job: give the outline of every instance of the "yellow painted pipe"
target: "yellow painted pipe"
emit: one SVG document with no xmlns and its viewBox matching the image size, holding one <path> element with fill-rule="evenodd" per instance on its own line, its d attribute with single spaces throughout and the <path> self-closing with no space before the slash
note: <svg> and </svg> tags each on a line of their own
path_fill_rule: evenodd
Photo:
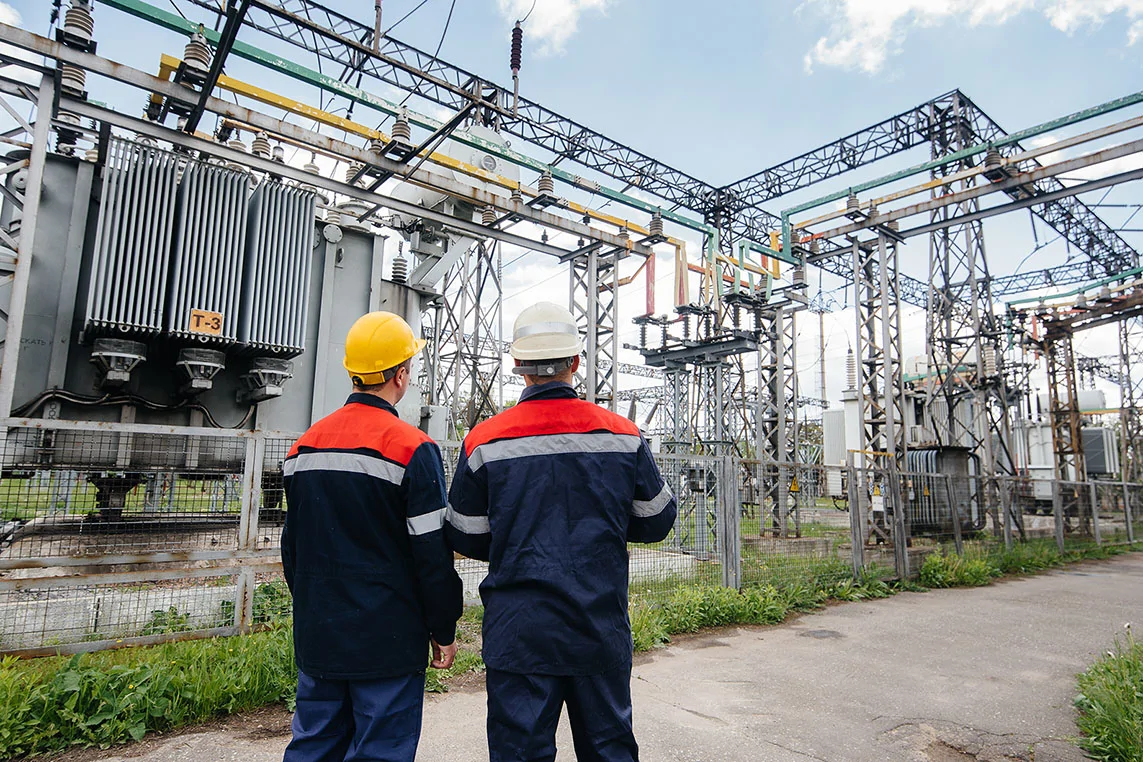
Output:
<svg viewBox="0 0 1143 762">
<path fill-rule="evenodd" d="M 220 74 L 217 86 L 225 90 L 312 120 L 317 122 L 367 139 L 388 142 L 390 138 L 384 133 L 364 125 L 243 81 Z M 539 192 L 512 179 L 495 174 L 437 151 L 428 156 L 430 161 L 458 172 L 510 190 L 519 189 L 524 196 L 537 197 Z M 594 210 L 577 203 L 569 201 L 566 208 L 575 213 L 645 236 L 650 235 L 649 230 L 633 222 Z M 177 58 L 164 54 L 160 58 L 160 77 L 169 80 L 182 62 Z M 675 246 L 683 245 L 682 241 L 669 237 L 666 241 Z M 152 101 L 161 101 L 161 96 L 152 93 Z"/>
</svg>

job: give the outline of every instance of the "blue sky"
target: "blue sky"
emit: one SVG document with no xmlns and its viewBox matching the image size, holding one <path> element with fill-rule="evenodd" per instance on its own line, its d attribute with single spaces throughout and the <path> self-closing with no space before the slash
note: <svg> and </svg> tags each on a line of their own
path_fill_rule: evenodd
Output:
<svg viewBox="0 0 1143 762">
<path fill-rule="evenodd" d="M 1138 90 L 1143 72 L 1143 0 L 794 0 L 773 2 L 650 0 L 537 0 L 526 28 L 522 94 L 613 138 L 713 184 L 726 184 L 959 87 L 1010 132 Z M 528 12 L 532 0 L 457 0 L 441 57 L 501 83 L 509 83 L 508 40 L 513 21 Z M 101 53 L 154 72 L 161 52 L 181 54 L 182 40 L 96 3 L 96 33 Z M 1027 214 L 987 224 L 992 272 L 1009 274 L 1033 249 Z M 423 49 L 435 50 L 451 0 L 428 0 L 393 35 Z M 504 289 L 529 300 L 531 285 L 556 277 L 552 264 L 527 260 L 511 272 Z M 7 0 L 25 28 L 46 32 L 49 0 Z M 828 358 L 841 360 L 852 333 L 853 315 L 843 311 L 830 317 Z M 371 24 L 373 0 L 326 0 L 328 5 Z M 923 278 L 928 247 L 919 242 L 902 254 L 905 271 Z M 1058 243 L 1037 253 L 1025 270 L 1063 262 L 1069 253 Z M 926 149 L 916 149 L 912 155 L 883 163 L 861 177 L 884 173 L 928 158 Z M 421 0 L 384 0 L 384 26 L 392 24 Z M 1105 202 L 1139 203 L 1135 185 L 1117 189 Z M 807 320 L 805 339 L 815 346 L 801 356 L 816 361 L 816 320 Z M 237 61 L 231 71 L 237 76 L 257 76 L 249 65 Z M 1108 221 L 1120 226 L 1128 212 L 1107 210 Z M 1103 343 L 1095 338 L 1090 354 L 1105 354 Z M 290 94 L 316 102 L 313 89 Z M 817 385 L 805 359 L 806 384 Z M 1132 243 L 1143 246 L 1143 236 L 1125 234 Z M 149 0 L 169 10 L 170 0 Z M 822 194 L 839 186 L 821 185 Z M 822 288 L 837 288 L 826 278 Z"/>
</svg>

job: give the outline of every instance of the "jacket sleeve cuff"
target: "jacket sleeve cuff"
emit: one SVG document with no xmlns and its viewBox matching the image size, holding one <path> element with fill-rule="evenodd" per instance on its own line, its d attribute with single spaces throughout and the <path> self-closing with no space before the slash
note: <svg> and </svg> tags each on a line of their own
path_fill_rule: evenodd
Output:
<svg viewBox="0 0 1143 762">
<path fill-rule="evenodd" d="M 434 641 L 441 647 L 451 645 L 455 640 L 455 626 L 446 630 L 434 630 L 431 634 Z"/>
</svg>

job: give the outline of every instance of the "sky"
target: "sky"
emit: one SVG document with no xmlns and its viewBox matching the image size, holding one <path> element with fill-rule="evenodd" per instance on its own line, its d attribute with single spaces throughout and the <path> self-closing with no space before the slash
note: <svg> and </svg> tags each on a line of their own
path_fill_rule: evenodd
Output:
<svg viewBox="0 0 1143 762">
<path fill-rule="evenodd" d="M 439 45 L 442 59 L 501 83 L 510 83 L 509 36 L 513 23 L 526 17 L 520 93 L 552 110 L 716 186 L 731 182 L 958 88 L 1010 132 L 1137 91 L 1143 69 L 1143 0 L 711 0 L 703 4 L 665 0 L 424 0 L 383 0 L 383 26 L 387 28 L 412 11 L 392 35 L 431 53 Z M 1056 240 L 1046 227 L 1019 213 L 986 223 L 990 269 L 997 276 L 1072 261 L 1078 255 Z M 161 52 L 180 54 L 183 39 L 97 4 L 95 29 L 101 53 L 154 72 Z M 542 255 L 530 255 L 505 271 L 506 325 L 523 306 L 564 276 Z M 924 148 L 771 205 L 769 211 L 928 159 Z M 818 396 L 818 320 L 808 315 L 800 319 L 799 369 L 804 393 Z M 840 369 L 853 334 L 853 312 L 842 308 L 826 317 L 826 367 Z M 0 1 L 0 18 L 45 34 L 51 2 L 47 0 Z M 927 281 L 927 245 L 920 241 L 901 250 L 902 270 Z M 325 0 L 330 7 L 372 24 L 373 0 Z M 1114 204 L 1140 204 L 1138 183 L 1087 201 Z M 850 302 L 836 280 L 810 272 L 811 291 L 820 287 L 842 306 Z M 1126 222 L 1132 210 L 1110 206 L 1100 210 L 1112 227 L 1143 228 L 1142 221 Z M 1078 342 L 1079 351 L 1095 355 L 1112 353 L 1113 341 L 1090 334 Z M 669 271 L 661 266 L 657 312 L 671 310 Z M 923 331 L 906 333 L 906 355 L 923 352 Z M 826 395 L 837 402 L 843 373 L 828 373 Z M 230 74 L 251 78 L 261 76 L 251 65 L 236 61 Z M 295 96 L 317 102 L 317 92 L 292 85 Z M 1141 234 L 1123 233 L 1130 244 L 1143 245 Z M 623 341 L 634 341 L 634 329 L 624 322 Z M 148 0 L 170 11 L 172 0 Z M 109 88 L 104 97 L 113 103 L 118 95 Z"/>
</svg>

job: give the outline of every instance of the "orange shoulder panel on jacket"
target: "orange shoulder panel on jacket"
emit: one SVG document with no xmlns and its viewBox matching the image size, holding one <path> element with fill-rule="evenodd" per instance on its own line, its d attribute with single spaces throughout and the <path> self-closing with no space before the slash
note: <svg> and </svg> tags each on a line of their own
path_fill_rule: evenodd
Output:
<svg viewBox="0 0 1143 762">
<path fill-rule="evenodd" d="M 401 465 L 407 465 L 416 449 L 426 442 L 433 441 L 424 432 L 385 410 L 367 405 L 351 402 L 312 425 L 293 446 L 288 457 L 296 455 L 300 447 L 335 450 L 368 449 L 377 451 L 385 458 Z"/>
<path fill-rule="evenodd" d="M 479 424 L 470 431 L 464 442 L 466 454 L 471 454 L 476 447 L 496 440 L 554 434 L 595 432 L 599 431 L 638 436 L 640 432 L 637 425 L 625 418 L 584 400 L 560 398 L 556 399 L 536 399 L 523 402 Z"/>
</svg>

